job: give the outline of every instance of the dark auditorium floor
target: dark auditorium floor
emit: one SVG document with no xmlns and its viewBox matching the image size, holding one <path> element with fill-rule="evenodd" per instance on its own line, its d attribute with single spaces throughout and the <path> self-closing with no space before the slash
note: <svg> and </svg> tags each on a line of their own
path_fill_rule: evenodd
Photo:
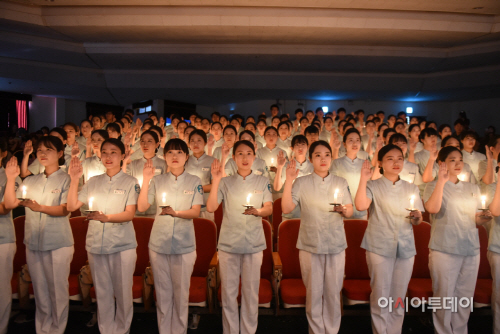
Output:
<svg viewBox="0 0 500 334">
<path fill-rule="evenodd" d="M 260 315 L 257 333 L 307 333 L 307 321 L 305 316 L 281 315 L 277 317 L 270 315 Z M 405 317 L 403 328 L 403 333 L 416 333 L 420 334 L 433 333 L 431 313 L 427 313 L 422 316 L 409 315 Z M 342 319 L 341 329 L 339 333 L 371 333 L 370 317 L 367 315 L 345 315 Z M 86 327 L 86 323 L 90 320 L 92 314 L 85 312 L 80 312 L 72 311 L 69 315 L 68 325 L 65 333 L 72 334 L 84 333 L 89 334 L 99 333 L 97 325 L 91 328 Z M 131 334 L 137 333 L 142 334 L 158 333 L 155 313 L 135 313 L 132 324 Z M 222 320 L 221 315 L 201 315 L 201 319 L 197 330 L 188 330 L 188 334 L 218 334 L 222 333 Z M 471 316 L 469 323 L 469 333 L 492 333 L 492 319 L 487 309 L 486 314 L 481 310 Z M 21 334 L 35 333 L 34 315 L 34 311 L 30 311 L 27 318 L 32 320 L 22 324 L 15 323 L 11 318 L 8 334 Z M 364 309 L 365 314 L 369 309 Z"/>
</svg>

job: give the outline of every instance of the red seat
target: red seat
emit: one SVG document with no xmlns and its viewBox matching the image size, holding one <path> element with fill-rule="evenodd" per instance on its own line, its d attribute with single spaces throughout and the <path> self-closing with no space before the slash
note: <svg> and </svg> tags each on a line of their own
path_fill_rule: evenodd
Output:
<svg viewBox="0 0 500 334">
<path fill-rule="evenodd" d="M 479 239 L 480 245 L 480 262 L 477 281 L 474 294 L 474 303 L 485 304 L 485 306 L 491 304 L 492 286 L 492 282 L 491 269 L 487 258 L 488 244 L 488 235 L 486 229 L 482 226 L 478 226 Z"/>
<path fill-rule="evenodd" d="M 133 299 L 139 299 L 143 297 L 143 279 L 142 275 L 146 272 L 146 269 L 149 265 L 149 250 L 148 246 L 152 228 L 154 222 L 154 218 L 144 217 L 134 217 L 133 222 L 137 243 L 138 245 L 136 250 L 137 252 L 137 258 L 134 275 L 133 294 Z"/>
<path fill-rule="evenodd" d="M 13 262 L 13 275 L 11 281 L 12 289 L 12 293 L 14 294 L 18 293 L 19 281 L 19 273 L 21 270 L 23 265 L 27 263 L 26 260 L 26 248 L 24 244 L 25 222 L 25 216 L 19 216 L 13 220 L 16 238 L 16 251 Z"/>
<path fill-rule="evenodd" d="M 281 204 L 282 200 L 283 199 L 279 198 L 274 201 L 273 206 L 272 222 L 273 232 L 273 248 L 277 250 L 277 242 L 278 236 L 277 238 L 279 226 L 282 221 L 282 209 Z"/>
<path fill-rule="evenodd" d="M 71 213 L 70 218 L 77 217 L 83 216 L 82 215 L 80 209 L 78 209 L 72 212 Z"/>
<path fill-rule="evenodd" d="M 296 247 L 300 225 L 300 219 L 292 219 L 283 221 L 279 226 L 278 231 L 278 250 L 274 265 L 281 267 L 281 281 L 279 284 L 280 295 L 285 308 L 294 307 L 304 307 L 306 298 L 306 289 L 302 279 L 299 258 L 299 251 Z"/>
<path fill-rule="evenodd" d="M 429 300 L 429 298 L 433 296 L 432 286 L 432 282 L 429 269 L 429 249 L 428 247 L 430 239 L 431 225 L 424 221 L 422 223 L 413 226 L 413 230 L 415 241 L 416 252 L 412 276 L 409 283 L 407 293 L 409 298 L 418 298 L 421 300 Z"/>
<path fill-rule="evenodd" d="M 366 250 L 360 247 L 366 229 L 368 224 L 368 220 L 346 220 L 344 223 L 347 244 L 345 264 L 345 275 L 342 292 L 347 299 L 353 301 L 352 303 L 363 302 L 369 302 L 371 293 L 370 282 L 370 278 L 368 268 L 366 261 Z"/>
<path fill-rule="evenodd" d="M 86 242 L 86 236 L 88 228 L 88 222 L 85 217 L 74 217 L 69 219 L 71 227 L 74 240 L 74 253 L 72 261 L 70 266 L 69 287 L 69 296 L 80 296 L 79 281 L 80 269 L 86 264 L 87 260 L 87 252 L 85 248 Z"/>
<path fill-rule="evenodd" d="M 273 271 L 272 246 L 272 229 L 270 223 L 266 220 L 262 218 L 262 222 L 267 248 L 263 252 L 263 257 L 261 269 L 261 276 L 259 288 L 259 306 L 264 307 L 269 307 L 272 300 L 273 294 L 272 286 L 271 286 Z M 241 298 L 241 281 L 240 284 L 240 288 L 238 296 L 238 301 L 240 304 Z M 219 303 L 221 301 L 221 287 L 219 287 L 218 296 Z"/>
</svg>

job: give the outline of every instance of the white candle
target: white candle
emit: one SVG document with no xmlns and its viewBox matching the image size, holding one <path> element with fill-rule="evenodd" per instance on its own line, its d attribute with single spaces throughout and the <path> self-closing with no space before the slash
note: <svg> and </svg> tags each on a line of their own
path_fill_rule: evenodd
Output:
<svg viewBox="0 0 500 334">
<path fill-rule="evenodd" d="M 166 204 L 166 193 L 163 193 L 162 196 L 162 205 L 165 206 Z"/>
<path fill-rule="evenodd" d="M 486 203 L 486 197 L 484 194 L 482 197 L 481 195 L 482 209 L 486 209 L 485 205 Z"/>
<path fill-rule="evenodd" d="M 274 166 L 274 158 L 271 158 L 271 166 Z"/>
<path fill-rule="evenodd" d="M 414 210 L 414 203 L 415 195 L 412 195 L 410 199 L 410 210 Z"/>
<path fill-rule="evenodd" d="M 336 189 L 334 193 L 334 204 L 337 204 L 338 202 L 338 195 L 339 189 Z"/>
<path fill-rule="evenodd" d="M 22 198 L 25 199 L 27 198 L 27 188 L 28 187 L 24 186 L 22 188 Z"/>
<path fill-rule="evenodd" d="M 413 184 L 413 181 L 415 180 L 411 179 L 409 181 L 410 184 Z"/>
<path fill-rule="evenodd" d="M 89 211 L 93 211 L 93 203 L 94 199 L 92 196 L 89 200 Z"/>
<path fill-rule="evenodd" d="M 461 181 L 465 181 L 465 174 L 461 173 L 460 175 L 459 173 L 458 179 Z"/>
<path fill-rule="evenodd" d="M 246 200 L 248 206 L 249 204 L 250 206 L 250 199 L 252 195 L 253 194 L 249 193 Z"/>
</svg>

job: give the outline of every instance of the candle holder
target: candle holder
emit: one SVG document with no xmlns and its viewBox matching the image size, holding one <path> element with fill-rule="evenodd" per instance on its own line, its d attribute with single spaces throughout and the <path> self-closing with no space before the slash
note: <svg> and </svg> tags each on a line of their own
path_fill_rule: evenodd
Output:
<svg viewBox="0 0 500 334">
<path fill-rule="evenodd" d="M 20 197 L 22 198 L 16 198 L 21 201 L 27 201 L 31 199 L 27 198 L 24 198 Z"/>
<path fill-rule="evenodd" d="M 88 214 L 98 212 L 97 210 L 84 210 L 84 213 Z"/>
<path fill-rule="evenodd" d="M 484 213 L 487 211 L 489 211 L 489 209 L 487 208 L 482 208 L 477 210 L 482 211 L 482 214 L 479 216 L 488 216 Z"/>
<path fill-rule="evenodd" d="M 330 212 L 341 214 L 339 213 L 341 212 L 335 211 L 335 209 L 337 206 L 341 206 L 343 204 L 337 203 L 331 203 L 329 204 L 333 206 L 333 208 Z"/>
<path fill-rule="evenodd" d="M 245 207 L 247 209 L 253 208 L 255 206 L 248 204 L 242 206 Z"/>
<path fill-rule="evenodd" d="M 406 210 L 410 212 L 410 213 L 418 211 L 417 209 L 406 208 Z M 406 216 L 406 218 L 410 219 L 414 218 L 413 217 L 409 215 L 410 216 Z"/>
</svg>

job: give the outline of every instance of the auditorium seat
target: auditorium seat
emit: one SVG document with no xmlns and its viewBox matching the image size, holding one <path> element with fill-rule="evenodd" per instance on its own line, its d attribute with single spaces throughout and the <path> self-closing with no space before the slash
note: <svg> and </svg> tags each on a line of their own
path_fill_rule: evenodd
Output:
<svg viewBox="0 0 500 334">
<path fill-rule="evenodd" d="M 486 230 L 484 226 L 477 226 L 479 235 L 480 249 L 480 262 L 477 281 L 474 294 L 474 308 L 490 306 L 491 305 L 492 287 L 492 281 L 491 270 L 489 262 L 487 257 L 488 247 L 488 235 Z"/>
<path fill-rule="evenodd" d="M 417 225 L 413 225 L 413 230 L 415 241 L 416 252 L 412 276 L 409 283 L 407 293 L 409 299 L 416 298 L 427 301 L 431 297 L 433 296 L 432 286 L 432 282 L 429 269 L 429 248 L 428 248 L 430 237 L 431 225 L 424 221 Z"/>
<path fill-rule="evenodd" d="M 145 291 L 144 280 L 144 275 L 149 264 L 149 248 L 148 246 L 152 228 L 154 222 L 154 218 L 144 217 L 134 217 L 133 222 L 137 243 L 137 260 L 134 274 L 133 287 L 133 298 L 135 303 L 144 303 L 146 308 L 149 308 L 152 296 L 152 291 L 149 292 Z"/>
<path fill-rule="evenodd" d="M 72 261 L 70 266 L 69 285 L 69 294 L 71 300 L 77 300 L 79 301 L 83 299 L 80 292 L 79 277 L 81 268 L 86 264 L 87 260 L 87 252 L 85 248 L 87 231 L 88 227 L 88 222 L 85 217 L 74 217 L 69 219 L 71 227 L 74 240 L 74 253 Z"/>
<path fill-rule="evenodd" d="M 78 217 L 82 216 L 80 209 L 78 209 L 76 210 L 72 212 L 71 211 L 70 218 Z"/>
<path fill-rule="evenodd" d="M 282 200 L 283 199 L 279 198 L 274 201 L 273 206 L 272 222 L 273 232 L 273 249 L 276 250 L 277 248 L 277 242 L 278 236 L 277 238 L 279 226 L 282 221 L 282 209 L 281 204 Z"/>
<path fill-rule="evenodd" d="M 11 280 L 12 290 L 12 295 L 14 299 L 19 299 L 19 276 L 23 265 L 26 264 L 26 248 L 24 244 L 25 222 L 25 216 L 19 216 L 13 220 L 16 238 L 16 251 L 13 262 L 13 275 Z"/>
<path fill-rule="evenodd" d="M 217 240 L 218 240 L 220 233 L 223 217 L 223 202 L 221 202 L 219 206 L 215 212 L 214 213 L 214 221 L 217 227 Z"/>
<path fill-rule="evenodd" d="M 367 220 L 347 220 L 344 222 L 347 244 L 345 266 L 345 275 L 342 292 L 344 297 L 344 304 L 347 305 L 364 304 L 369 303 L 371 291 L 370 282 L 370 278 L 366 261 L 366 250 L 360 247 L 368 222 Z"/>
</svg>

